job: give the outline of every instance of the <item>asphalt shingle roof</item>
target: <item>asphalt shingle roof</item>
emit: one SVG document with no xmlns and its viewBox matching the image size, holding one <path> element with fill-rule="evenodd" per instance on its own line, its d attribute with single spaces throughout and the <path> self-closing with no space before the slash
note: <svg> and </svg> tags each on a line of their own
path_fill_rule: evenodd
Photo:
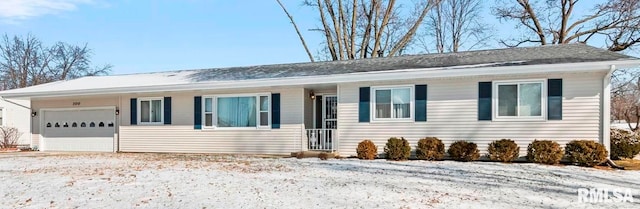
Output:
<svg viewBox="0 0 640 209">
<path fill-rule="evenodd" d="M 454 53 L 414 55 L 341 61 L 267 65 L 243 67 L 217 68 L 197 70 L 189 77 L 197 82 L 206 81 L 239 80 L 269 78 L 305 76 L 340 74 L 407 69 L 428 68 L 436 68 L 488 64 L 492 66 L 523 65 L 571 63 L 633 59 L 637 58 L 582 44 L 567 44 L 565 45 L 549 45 L 545 46 L 513 48 L 473 51 Z"/>
<path fill-rule="evenodd" d="M 190 85 L 198 83 L 208 83 L 246 81 L 261 79 L 350 74 L 357 73 L 411 69 L 432 69 L 445 70 L 453 68 L 461 70 L 482 67 L 519 66 L 545 64 L 578 63 L 585 62 L 639 60 L 637 58 L 582 44 L 567 44 L 531 47 L 485 50 L 454 53 L 414 55 L 341 61 L 332 61 L 308 63 L 281 64 L 239 67 L 170 71 L 151 73 L 84 77 L 72 80 L 54 82 L 25 88 L 2 91 L 0 95 L 47 95 L 54 92 L 78 92 L 121 89 L 129 89 L 134 90 L 140 87 L 153 87 L 179 85 Z"/>
</svg>

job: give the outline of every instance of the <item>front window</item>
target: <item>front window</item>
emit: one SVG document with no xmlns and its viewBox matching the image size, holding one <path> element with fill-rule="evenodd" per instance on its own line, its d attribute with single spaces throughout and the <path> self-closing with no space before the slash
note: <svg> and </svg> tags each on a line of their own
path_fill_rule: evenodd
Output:
<svg viewBox="0 0 640 209">
<path fill-rule="evenodd" d="M 213 98 L 205 98 L 204 111 L 204 118 L 205 126 L 209 127 L 213 126 Z"/>
<path fill-rule="evenodd" d="M 525 81 L 521 82 L 496 82 L 497 88 L 497 118 L 543 118 L 543 110 L 544 106 L 543 99 L 543 81 Z"/>
<path fill-rule="evenodd" d="M 259 114 L 260 122 L 260 126 L 268 126 L 269 124 L 269 101 L 268 96 L 260 96 L 260 108 Z"/>
<path fill-rule="evenodd" d="M 163 103 L 162 98 L 140 98 L 139 101 L 139 116 L 141 124 L 159 124 L 163 123 Z"/>
<path fill-rule="evenodd" d="M 373 88 L 373 93 L 374 97 L 373 108 L 374 113 L 372 114 L 374 119 L 387 120 L 395 120 L 410 119 L 412 116 L 411 106 L 412 102 L 412 93 L 413 89 L 410 87 L 381 87 L 379 88 Z"/>
<path fill-rule="evenodd" d="M 203 116 L 205 127 L 230 128 L 268 127 L 270 124 L 269 96 L 264 95 L 252 96 L 224 96 L 204 97 L 204 107 Z"/>
</svg>

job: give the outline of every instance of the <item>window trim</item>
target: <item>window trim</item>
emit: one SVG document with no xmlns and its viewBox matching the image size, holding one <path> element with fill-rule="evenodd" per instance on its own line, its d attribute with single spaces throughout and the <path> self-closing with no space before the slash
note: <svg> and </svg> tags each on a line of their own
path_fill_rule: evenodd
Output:
<svg viewBox="0 0 640 209">
<path fill-rule="evenodd" d="M 137 121 L 138 125 L 164 125 L 164 97 L 144 97 L 142 98 L 138 98 L 137 101 Z M 142 122 L 141 111 L 142 106 L 141 103 L 143 101 L 149 101 L 151 105 L 153 100 L 160 100 L 160 105 L 161 103 L 160 110 L 161 111 L 160 118 L 160 122 Z"/>
<path fill-rule="evenodd" d="M 202 109 L 201 113 L 202 123 L 202 130 L 270 130 L 272 123 L 272 102 L 271 93 L 243 93 L 241 94 L 224 94 L 202 95 Z M 231 97 L 254 97 L 256 100 L 256 127 L 217 127 L 217 112 L 218 102 L 217 98 L 228 98 Z M 268 114 L 268 124 L 263 127 L 260 123 L 260 96 L 266 96 L 268 101 L 268 106 L 267 110 Z M 208 97 L 212 99 L 212 120 L 211 126 L 206 126 L 206 104 L 205 102 Z"/>
<path fill-rule="evenodd" d="M 547 79 L 520 79 L 518 80 L 507 80 L 493 81 L 492 88 L 492 108 L 494 119 L 494 121 L 547 121 Z M 537 83 L 541 84 L 541 115 L 539 116 L 499 116 L 499 103 L 498 105 L 499 96 L 498 94 L 500 85 L 517 85 L 517 98 L 516 113 L 519 115 L 520 109 L 520 84 L 526 84 L 528 83 Z"/>
<path fill-rule="evenodd" d="M 387 85 L 383 86 L 370 86 L 370 121 L 373 122 L 414 122 L 415 106 L 415 85 Z M 386 90 L 399 89 L 401 88 L 408 88 L 409 90 L 410 98 L 409 102 L 410 106 L 410 113 L 409 118 L 377 118 L 375 113 L 376 109 L 376 94 L 375 94 L 377 90 Z M 393 102 L 392 107 L 393 109 Z"/>
</svg>

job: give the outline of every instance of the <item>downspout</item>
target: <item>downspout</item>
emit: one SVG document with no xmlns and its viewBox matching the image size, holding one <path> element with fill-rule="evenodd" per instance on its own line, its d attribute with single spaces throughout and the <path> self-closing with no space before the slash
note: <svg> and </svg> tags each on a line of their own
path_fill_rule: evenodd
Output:
<svg viewBox="0 0 640 209">
<path fill-rule="evenodd" d="M 0 99 L 9 103 L 13 104 L 17 106 L 22 107 L 26 109 L 29 109 L 30 111 L 31 108 L 17 103 L 12 101 L 8 100 L 5 98 L 1 96 L 0 95 Z"/>
<path fill-rule="evenodd" d="M 602 109 L 602 143 L 605 147 L 608 152 L 607 160 L 606 162 L 610 167 L 618 169 L 624 169 L 624 167 L 616 165 L 611 159 L 611 145 L 610 140 L 611 108 L 611 78 L 613 73 L 616 69 L 616 65 L 611 65 L 609 70 L 605 76 L 603 80 Z"/>
<path fill-rule="evenodd" d="M 611 94 L 610 96 L 611 88 L 611 78 L 613 73 L 616 69 L 616 65 L 611 65 L 609 70 L 603 79 L 603 86 L 602 113 L 602 142 L 605 146 L 609 154 L 608 159 L 611 155 L 610 139 L 611 107 Z"/>
</svg>

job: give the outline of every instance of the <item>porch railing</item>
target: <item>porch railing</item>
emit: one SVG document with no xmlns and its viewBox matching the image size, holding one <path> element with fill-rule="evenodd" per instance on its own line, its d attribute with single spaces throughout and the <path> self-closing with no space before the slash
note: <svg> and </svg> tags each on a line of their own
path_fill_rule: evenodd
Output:
<svg viewBox="0 0 640 209">
<path fill-rule="evenodd" d="M 306 129 L 306 134 L 308 141 L 308 150 L 314 150 L 333 151 L 336 149 L 337 141 L 337 133 L 336 129 Z"/>
</svg>

